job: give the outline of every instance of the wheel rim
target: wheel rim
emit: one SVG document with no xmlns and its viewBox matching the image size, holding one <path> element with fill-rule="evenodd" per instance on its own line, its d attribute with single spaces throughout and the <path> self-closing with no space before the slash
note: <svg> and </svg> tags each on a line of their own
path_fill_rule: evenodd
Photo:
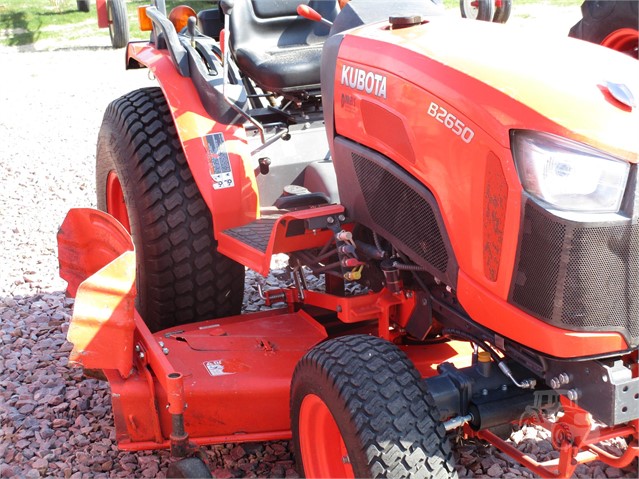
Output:
<svg viewBox="0 0 639 479">
<path fill-rule="evenodd" d="M 468 19 L 477 19 L 479 12 L 479 2 L 476 0 L 463 0 L 465 11 Z"/>
<path fill-rule="evenodd" d="M 637 59 L 637 51 L 639 43 L 639 31 L 631 28 L 622 28 L 624 29 L 619 29 L 609 34 L 600 44 L 604 46 L 616 50 L 620 52 L 629 54 Z"/>
<path fill-rule="evenodd" d="M 129 233 L 131 232 L 129 219 L 123 192 L 120 181 L 114 171 L 109 173 L 107 180 L 106 197 L 106 202 L 107 212 L 117 219 L 126 229 Z"/>
<path fill-rule="evenodd" d="M 323 400 L 316 395 L 310 394 L 305 396 L 300 407 L 299 422 L 299 441 L 304 471 L 307 478 L 355 478 L 354 473 L 343 438 L 331 413 Z"/>
</svg>

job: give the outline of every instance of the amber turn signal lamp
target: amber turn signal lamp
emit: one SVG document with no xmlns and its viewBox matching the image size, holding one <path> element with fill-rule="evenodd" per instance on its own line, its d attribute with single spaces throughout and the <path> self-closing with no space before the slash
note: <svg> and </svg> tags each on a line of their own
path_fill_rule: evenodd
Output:
<svg viewBox="0 0 639 479">
<path fill-rule="evenodd" d="M 170 13 L 168 18 L 175 27 L 177 32 L 179 32 L 187 26 L 188 20 L 190 16 L 196 17 L 196 12 L 190 7 L 184 5 L 180 5 L 172 9 Z"/>
<path fill-rule="evenodd" d="M 146 9 L 149 6 L 138 6 L 137 13 L 138 11 L 138 20 L 139 26 L 141 31 L 152 31 L 152 23 L 151 19 L 147 16 Z"/>
</svg>

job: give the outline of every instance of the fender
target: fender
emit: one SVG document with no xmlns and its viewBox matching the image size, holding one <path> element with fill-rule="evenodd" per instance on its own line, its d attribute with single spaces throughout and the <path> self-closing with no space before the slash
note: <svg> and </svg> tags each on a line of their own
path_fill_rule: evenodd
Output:
<svg viewBox="0 0 639 479">
<path fill-rule="evenodd" d="M 259 199 L 255 175 L 250 163 L 251 159 L 244 127 L 236 124 L 227 124 L 217 121 L 208 114 L 202 103 L 191 78 L 183 77 L 176 69 L 167 50 L 159 50 L 147 42 L 129 43 L 127 48 L 126 63 L 129 68 L 143 66 L 148 68 L 156 78 L 168 104 L 188 163 L 199 190 L 212 215 L 216 239 L 220 232 L 226 229 L 247 224 L 259 217 Z M 223 171 L 218 171 L 220 164 L 224 164 Z"/>
<path fill-rule="evenodd" d="M 96 7 L 98 23 L 98 28 L 108 28 L 109 24 L 107 8 L 107 0 L 96 0 Z"/>
</svg>

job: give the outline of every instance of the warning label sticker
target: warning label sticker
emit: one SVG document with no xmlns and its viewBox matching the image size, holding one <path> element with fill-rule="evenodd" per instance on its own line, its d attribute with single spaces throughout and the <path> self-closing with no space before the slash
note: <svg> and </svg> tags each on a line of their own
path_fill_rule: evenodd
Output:
<svg viewBox="0 0 639 479">
<path fill-rule="evenodd" d="M 213 182 L 213 189 L 219 189 L 233 187 L 234 183 L 232 169 L 230 161 L 224 145 L 224 135 L 221 133 L 214 133 L 203 137 L 204 146 L 207 148 L 207 154 L 209 162 L 209 169 Z"/>
<path fill-rule="evenodd" d="M 222 360 L 216 360 L 212 361 L 205 361 L 204 365 L 211 376 L 215 377 L 220 376 L 226 375 L 235 374 L 235 372 L 230 372 L 226 371 Z"/>
</svg>

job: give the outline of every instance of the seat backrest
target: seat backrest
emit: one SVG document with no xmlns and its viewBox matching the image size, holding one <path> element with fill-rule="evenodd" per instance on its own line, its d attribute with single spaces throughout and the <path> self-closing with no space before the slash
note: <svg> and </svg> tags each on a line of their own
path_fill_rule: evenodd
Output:
<svg viewBox="0 0 639 479">
<path fill-rule="evenodd" d="M 230 42 L 231 52 L 240 48 L 248 50 L 265 51 L 292 46 L 314 45 L 323 42 L 329 34 L 329 27 L 321 23 L 312 21 L 298 16 L 296 10 L 298 5 L 305 4 L 315 9 L 325 18 L 332 21 L 336 16 L 338 12 L 337 2 L 333 0 L 235 0 L 230 22 Z"/>
</svg>

